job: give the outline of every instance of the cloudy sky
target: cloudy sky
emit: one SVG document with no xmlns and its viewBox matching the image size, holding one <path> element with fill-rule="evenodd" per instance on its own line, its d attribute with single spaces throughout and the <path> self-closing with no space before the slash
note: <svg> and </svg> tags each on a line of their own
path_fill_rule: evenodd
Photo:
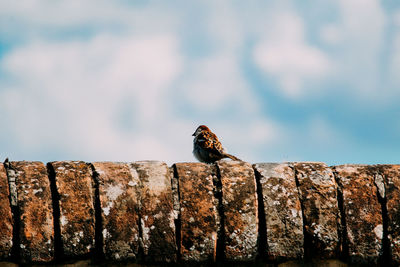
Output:
<svg viewBox="0 0 400 267">
<path fill-rule="evenodd" d="M 32 0 L 0 1 L 0 159 L 53 161 L 58 160 L 112 161 L 161 160 L 168 162 L 195 161 L 192 155 L 192 134 L 198 125 L 206 124 L 216 133 L 229 152 L 249 162 L 322 161 L 330 165 L 346 163 L 400 163 L 400 2 L 396 0 L 338 0 L 214 1 L 182 1 Z"/>
</svg>

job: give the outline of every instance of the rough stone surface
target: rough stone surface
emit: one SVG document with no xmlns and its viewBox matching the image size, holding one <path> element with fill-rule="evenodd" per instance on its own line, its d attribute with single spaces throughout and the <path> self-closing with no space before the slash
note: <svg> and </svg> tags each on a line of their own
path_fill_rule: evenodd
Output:
<svg viewBox="0 0 400 267">
<path fill-rule="evenodd" d="M 275 260 L 283 258 L 288 259 L 301 259 L 304 253 L 303 222 L 301 207 L 293 169 L 286 163 L 279 164 L 275 163 L 262 163 L 253 165 L 259 176 L 263 199 L 266 225 L 267 235 L 267 248 L 268 258 Z"/>
<path fill-rule="evenodd" d="M 23 161 L 21 162 L 13 162 L 11 163 L 16 172 L 17 200 L 20 216 L 20 251 L 22 260 L 27 262 L 34 261 L 34 262 L 41 261 L 45 262 L 53 260 L 54 252 L 54 238 L 53 219 L 52 202 L 50 188 L 50 183 L 48 177 L 47 170 L 43 163 L 39 162 L 31 162 Z"/>
<path fill-rule="evenodd" d="M 326 164 L 317 162 L 313 163 L 293 163 L 296 175 L 303 211 L 303 218 L 305 233 L 304 242 L 305 240 L 305 256 L 309 257 L 332 258 L 338 255 L 339 249 L 339 241 L 338 228 L 340 224 L 340 214 L 337 201 L 337 187 L 333 173 L 331 169 Z"/>
<path fill-rule="evenodd" d="M 138 253 L 139 243 L 139 206 L 138 202 L 139 198 L 137 189 L 140 181 L 136 177 L 132 177 L 130 165 L 125 163 L 101 162 L 93 163 L 99 184 L 99 196 L 101 205 L 102 225 L 102 231 L 104 248 L 104 252 L 107 259 L 118 260 L 122 260 L 135 259 Z"/>
<path fill-rule="evenodd" d="M 60 226 L 64 255 L 69 256 L 79 256 L 89 253 L 93 247 L 94 243 L 95 232 L 94 196 L 93 183 L 89 166 L 85 163 L 81 161 L 61 161 L 51 163 L 54 169 L 57 189 L 60 197 L 59 201 L 60 209 Z"/>
<path fill-rule="evenodd" d="M 132 174 L 135 180 L 140 180 L 139 188 L 140 200 L 140 209 L 139 214 L 141 222 L 141 233 L 142 231 L 141 245 L 143 249 L 145 260 L 157 262 L 171 262 L 176 261 L 176 256 L 177 252 L 175 236 L 175 221 L 174 223 L 175 213 L 173 207 L 173 198 L 171 186 L 171 174 L 168 167 L 165 163 L 154 161 L 141 161 L 132 163 Z"/>
<path fill-rule="evenodd" d="M 228 261 L 244 261 L 256 259 L 257 251 L 258 221 L 258 207 L 256 189 L 256 184 L 254 172 L 252 167 L 249 163 L 234 161 L 220 161 L 218 164 L 222 185 L 222 201 L 224 213 L 225 249 L 225 256 Z"/>
<path fill-rule="evenodd" d="M 6 171 L 3 165 L 0 162 L 0 219 L 1 217 L 0 224 L 0 259 L 7 259 L 10 255 L 12 247 L 13 228 L 12 221 L 12 217 L 9 196 L 9 188 Z"/>
<path fill-rule="evenodd" d="M 381 210 L 381 206 L 377 196 L 378 192 L 374 182 L 374 178 L 376 174 L 376 170 L 374 167 L 365 165 L 344 165 L 335 167 L 335 172 L 343 197 L 344 215 L 345 215 L 348 237 L 347 235 L 350 260 L 352 263 L 373 264 L 377 264 L 379 256 L 382 252 L 382 244 L 383 226 Z"/>
<path fill-rule="evenodd" d="M 218 223 L 217 210 L 217 201 L 214 196 L 214 188 L 213 179 L 216 179 L 216 168 L 212 165 L 201 163 L 179 163 L 175 165 L 179 182 L 181 221 L 181 253 L 183 261 L 215 261 L 216 255 L 217 231 Z"/>
<path fill-rule="evenodd" d="M 179 197 L 177 179 L 172 179 L 171 170 L 162 162 L 112 163 L 108 162 L 92 164 L 98 174 L 93 180 L 91 166 L 81 162 L 55 162 L 50 164 L 50 183 L 45 166 L 39 162 L 11 162 L 11 168 L 0 165 L 0 260 L 7 260 L 11 250 L 20 257 L 15 259 L 25 263 L 53 260 L 53 240 L 56 239 L 56 259 L 63 259 L 62 252 L 74 260 L 91 251 L 95 237 L 95 206 L 102 216 L 100 221 L 104 230 L 96 233 L 104 238 L 104 252 L 110 260 L 137 259 L 149 264 L 156 262 L 166 263 L 176 261 L 175 219 L 180 210 L 180 220 L 176 221 L 182 246 L 181 255 L 185 261 L 213 261 L 216 255 L 225 256 L 227 261 L 242 261 L 253 260 L 257 254 L 258 218 L 258 203 L 263 203 L 265 217 L 261 220 L 267 224 L 259 231 L 265 234 L 269 258 L 278 259 L 275 263 L 300 256 L 302 247 L 300 200 L 305 226 L 304 248 L 310 252 L 312 263 L 323 262 L 317 257 L 334 257 L 338 247 L 342 247 L 350 263 L 372 266 L 382 263 L 388 263 L 388 255 L 393 257 L 395 266 L 400 265 L 400 165 L 346 165 L 333 167 L 338 189 L 330 169 L 321 163 L 255 164 L 256 176 L 248 162 L 222 161 L 212 165 L 187 163 L 176 164 L 176 176 L 181 184 Z M 60 226 L 62 242 L 54 237 L 52 204 L 50 191 L 55 194 L 55 204 L 60 206 Z M 18 242 L 12 250 L 13 223 L 11 209 L 17 218 L 13 236 Z M 257 202 L 256 181 L 260 185 L 258 194 L 264 198 Z M 97 184 L 99 189 L 99 203 L 95 198 Z M 338 244 L 337 232 L 343 238 Z M 337 210 L 339 201 L 342 217 Z M 293 176 L 298 189 L 297 196 Z M 220 240 L 215 238 L 218 230 Z"/>
<path fill-rule="evenodd" d="M 396 264 L 400 266 L 400 165 L 379 165 L 379 173 L 383 176 L 385 189 L 385 195 L 387 202 L 388 224 L 388 236 L 390 243 L 392 257 Z"/>
</svg>

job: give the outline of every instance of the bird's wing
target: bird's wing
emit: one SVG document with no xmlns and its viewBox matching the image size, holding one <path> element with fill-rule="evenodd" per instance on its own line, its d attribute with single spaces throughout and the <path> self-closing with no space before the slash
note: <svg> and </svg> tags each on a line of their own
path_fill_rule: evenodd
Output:
<svg viewBox="0 0 400 267">
<path fill-rule="evenodd" d="M 211 152 L 219 154 L 224 154 L 224 150 L 216 135 L 215 134 L 211 132 L 206 131 L 204 132 L 203 132 L 199 135 L 197 140 L 200 146 L 204 149 L 206 149 L 210 151 Z"/>
</svg>

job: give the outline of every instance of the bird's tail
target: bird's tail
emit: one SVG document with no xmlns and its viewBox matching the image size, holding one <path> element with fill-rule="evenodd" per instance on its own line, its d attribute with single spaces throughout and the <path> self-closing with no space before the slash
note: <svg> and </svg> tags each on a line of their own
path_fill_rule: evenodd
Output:
<svg viewBox="0 0 400 267">
<path fill-rule="evenodd" d="M 242 160 L 230 154 L 225 153 L 224 155 L 226 158 L 230 158 L 231 160 L 238 161 L 242 161 Z"/>
</svg>

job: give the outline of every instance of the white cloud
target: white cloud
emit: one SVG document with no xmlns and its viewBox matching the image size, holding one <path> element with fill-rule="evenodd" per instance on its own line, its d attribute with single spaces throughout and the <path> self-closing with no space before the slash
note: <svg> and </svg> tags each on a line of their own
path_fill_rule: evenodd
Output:
<svg viewBox="0 0 400 267">
<path fill-rule="evenodd" d="M 238 9 L 232 2 L 228 1 L 208 1 L 208 10 L 209 10 L 207 19 L 205 22 L 207 27 L 207 31 L 211 36 L 213 42 L 217 49 L 225 52 L 230 52 L 234 53 L 243 46 L 245 35 L 245 23 L 240 19 L 242 15 L 242 10 Z"/>
<path fill-rule="evenodd" d="M 275 27 L 271 30 L 266 32 L 263 40 L 256 45 L 253 56 L 256 64 L 267 74 L 277 78 L 284 94 L 289 97 L 294 98 L 304 95 L 307 89 L 304 86 L 304 82 L 311 80 L 319 80 L 329 73 L 331 66 L 330 60 L 326 54 L 319 49 L 308 44 L 305 39 L 304 24 L 303 20 L 298 16 L 292 13 L 281 13 L 275 17 L 274 23 Z"/>
<path fill-rule="evenodd" d="M 67 1 L 63 0 L 57 1 L 39 0 L 22 0 L 11 4 L 4 1 L 0 1 L 0 35 L 2 39 L 13 43 L 28 42 L 45 39 L 67 39 L 71 37 L 85 39 L 89 36 L 94 36 L 100 33 L 110 33 L 123 36 L 128 34 L 170 34 L 179 28 L 180 18 L 177 14 L 180 11 L 171 8 L 162 3 L 151 3 L 141 4 L 125 1 L 117 1 L 95 0 L 81 1 L 73 0 Z"/>
<path fill-rule="evenodd" d="M 396 27 L 400 27 L 400 10 L 396 12 L 395 12 L 393 16 L 393 20 L 394 24 Z"/>
<path fill-rule="evenodd" d="M 337 66 L 337 76 L 351 86 L 352 92 L 365 99 L 374 99 L 380 96 L 381 88 L 380 84 L 381 80 L 380 64 L 381 54 L 384 48 L 383 44 L 386 40 L 384 34 L 387 19 L 379 0 L 340 0 L 338 5 L 340 14 L 339 21 L 337 25 L 343 41 L 339 44 L 342 50 L 335 58 Z"/>
<path fill-rule="evenodd" d="M 343 23 L 347 28 L 351 32 L 359 36 L 366 36 L 370 34 L 380 34 L 380 32 L 384 23 L 385 15 L 382 7 L 379 0 L 340 0 L 338 1 L 341 14 L 341 18 Z M 368 31 L 365 30 L 368 25 Z"/>
<path fill-rule="evenodd" d="M 390 59 L 389 71 L 390 85 L 394 87 L 395 88 L 400 88 L 400 79 L 399 75 L 400 71 L 400 32 L 398 32 L 394 39 L 391 49 L 391 52 L 392 56 Z"/>
<path fill-rule="evenodd" d="M 53 103 L 57 104 L 59 108 L 71 109 L 78 104 L 87 111 L 93 106 L 111 106 L 113 110 L 125 97 L 131 97 L 142 116 L 145 120 L 154 118 L 160 105 L 162 95 L 181 69 L 181 60 L 178 50 L 177 41 L 171 36 L 152 36 L 145 38 L 113 38 L 109 36 L 100 36 L 88 42 L 46 43 L 37 43 L 16 50 L 3 59 L 3 69 L 13 77 L 23 82 L 17 90 L 28 90 L 27 94 L 41 93 L 50 98 Z M 95 101 L 88 101 L 94 97 Z"/>
<path fill-rule="evenodd" d="M 246 113 L 246 114 L 253 113 L 259 108 L 257 99 L 253 95 L 250 87 L 245 78 L 239 61 L 245 38 L 244 23 L 238 19 L 242 14 L 232 2 L 228 1 L 206 1 L 204 5 L 207 11 L 203 23 L 206 28 L 205 30 L 209 38 L 208 42 L 212 43 L 213 51 L 204 57 L 194 58 L 187 61 L 186 75 L 180 86 L 183 88 L 183 94 L 194 107 L 200 110 L 207 110 L 211 112 L 216 112 L 227 108 L 227 106 L 234 104 L 236 109 Z"/>
<path fill-rule="evenodd" d="M 6 5 L 2 7 L 5 12 L 10 12 L 19 17 L 23 18 L 32 23 L 53 27 L 72 26 L 76 25 L 81 26 L 90 23 L 96 23 L 105 22 L 110 23 L 119 21 L 126 19 L 127 15 L 131 13 L 132 9 L 127 8 L 121 1 L 116 1 L 114 4 L 104 0 L 96 1 L 87 1 L 83 2 L 74 0 L 70 1 L 49 1 L 23 0 L 14 5 Z M 120 16 L 116 13 L 118 12 Z"/>
<path fill-rule="evenodd" d="M 252 94 L 251 90 L 249 90 L 249 86 L 243 77 L 238 65 L 236 54 L 220 52 L 220 54 L 199 60 L 191 61 L 192 68 L 182 86 L 184 89 L 183 93 L 191 104 L 198 109 L 212 111 L 219 111 L 225 108 L 233 102 L 236 102 L 236 108 L 242 110 L 247 113 L 252 112 L 258 108 L 257 101 Z"/>
<path fill-rule="evenodd" d="M 260 107 L 263 102 L 255 96 L 245 78 L 239 62 L 244 44 L 246 27 L 238 18 L 242 12 L 229 2 L 219 2 L 217 9 L 214 2 L 202 6 L 205 17 L 199 22 L 210 47 L 209 53 L 203 57 L 185 57 L 178 38 L 188 38 L 180 35 L 185 19 L 183 13 L 196 11 L 184 6 L 176 10 L 161 4 L 144 4 L 133 8 L 125 1 L 111 3 L 107 1 L 43 1 L 23 0 L 11 6 L 0 3 L 0 33 L 6 40 L 23 41 L 3 56 L 0 62 L 0 71 L 7 76 L 7 81 L 0 79 L 0 112 L 13 123 L 8 125 L 7 131 L 22 156 L 40 154 L 43 150 L 50 149 L 58 155 L 68 155 L 76 159 L 103 160 L 125 160 L 158 159 L 168 161 L 192 161 L 192 133 L 199 123 L 209 123 L 217 132 L 222 129 L 220 137 L 225 138 L 224 146 L 235 151 L 249 159 L 254 158 L 253 148 L 269 144 L 279 136 L 279 125 L 261 114 Z M 199 112 L 198 116 L 187 115 L 176 104 L 189 105 Z M 2 23 L 10 16 L 14 17 L 10 24 Z"/>
<path fill-rule="evenodd" d="M 261 39 L 256 45 L 253 52 L 254 61 L 267 76 L 275 78 L 283 94 L 291 98 L 298 98 L 302 96 L 310 95 L 322 90 L 331 90 L 334 86 L 326 86 L 326 84 L 335 85 L 336 90 L 347 95 L 357 96 L 358 101 L 377 101 L 385 103 L 396 95 L 398 90 L 386 79 L 395 79 L 392 77 L 387 77 L 387 73 L 382 71 L 383 64 L 387 64 L 384 58 L 388 48 L 387 43 L 390 32 L 387 28 L 388 16 L 385 12 L 380 1 L 376 0 L 342 0 L 332 3 L 338 7 L 331 12 L 335 13 L 327 24 L 318 25 L 319 20 L 312 16 L 306 20 L 294 13 L 293 7 L 287 5 L 275 9 L 275 14 L 269 14 L 268 25 L 274 25 L 265 29 Z M 317 33 L 322 43 L 308 41 L 306 36 L 313 37 Z M 390 52 L 388 58 L 390 62 L 394 52 Z M 396 25 L 396 12 L 393 16 L 394 25 Z M 326 46 L 325 51 L 320 48 Z M 381 94 L 384 89 L 386 94 Z M 312 27 L 309 23 L 314 23 Z"/>
<path fill-rule="evenodd" d="M 400 75 L 399 77 L 400 69 L 400 10 L 398 11 L 393 13 L 392 17 L 393 27 L 394 36 L 393 37 L 390 44 L 390 56 L 389 61 L 388 76 L 389 82 L 387 83 L 392 87 L 397 89 L 397 92 L 399 95 L 400 91 L 398 88 L 400 88 Z"/>
<path fill-rule="evenodd" d="M 342 34 L 340 30 L 337 25 L 333 24 L 329 24 L 322 27 L 320 32 L 321 38 L 324 42 L 330 45 L 336 45 L 340 43 L 343 39 L 342 38 Z"/>
<path fill-rule="evenodd" d="M 8 130 L 26 150 L 37 149 L 49 143 L 73 155 L 82 155 L 93 158 L 125 159 L 148 157 L 169 154 L 164 151 L 174 151 L 166 141 L 169 136 L 163 138 L 159 128 L 165 127 L 172 118 L 170 108 L 164 99 L 167 95 L 169 87 L 182 71 L 182 62 L 176 37 L 168 34 L 137 37 L 99 36 L 87 41 L 65 42 L 41 42 L 19 47 L 6 55 L 0 63 L 3 71 L 8 74 L 9 82 L 3 81 L 5 90 L 0 92 L 1 112 L 13 117 L 13 125 L 8 125 Z M 125 132 L 115 126 L 121 102 L 132 103 L 129 111 L 132 115 L 135 132 Z"/>
</svg>

